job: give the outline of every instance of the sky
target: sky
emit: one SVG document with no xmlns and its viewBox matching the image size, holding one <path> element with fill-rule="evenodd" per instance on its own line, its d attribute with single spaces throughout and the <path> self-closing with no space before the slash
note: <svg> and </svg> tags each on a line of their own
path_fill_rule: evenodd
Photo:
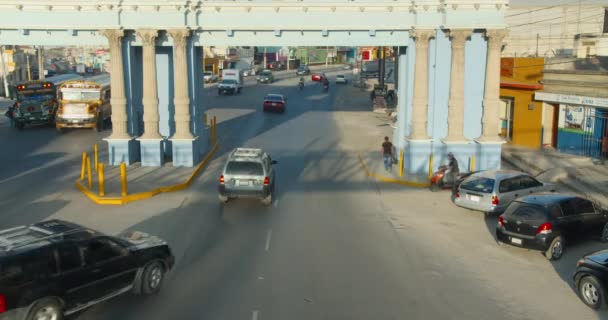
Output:
<svg viewBox="0 0 608 320">
<path fill-rule="evenodd" d="M 579 0 L 510 0 L 510 7 L 533 6 L 548 6 L 565 4 L 576 5 L 579 3 Z M 608 0 L 580 0 L 582 4 L 602 4 L 608 6 Z"/>
</svg>

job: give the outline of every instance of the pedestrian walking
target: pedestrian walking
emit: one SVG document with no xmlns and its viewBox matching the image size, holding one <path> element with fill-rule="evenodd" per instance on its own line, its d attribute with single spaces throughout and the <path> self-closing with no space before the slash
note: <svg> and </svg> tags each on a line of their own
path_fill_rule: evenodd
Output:
<svg viewBox="0 0 608 320">
<path fill-rule="evenodd" d="M 392 171 L 391 170 L 392 164 L 394 156 L 393 151 L 394 149 L 393 145 L 389 140 L 388 136 L 384 136 L 384 141 L 382 144 L 382 150 L 383 158 L 385 169 L 388 172 Z"/>
<path fill-rule="evenodd" d="M 375 90 L 372 90 L 370 94 L 371 100 L 373 104 L 376 97 L 376 95 Z"/>
</svg>

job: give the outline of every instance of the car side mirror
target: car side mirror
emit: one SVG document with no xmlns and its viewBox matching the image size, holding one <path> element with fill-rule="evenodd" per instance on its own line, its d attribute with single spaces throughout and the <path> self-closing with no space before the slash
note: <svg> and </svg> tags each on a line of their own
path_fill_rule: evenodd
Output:
<svg viewBox="0 0 608 320">
<path fill-rule="evenodd" d="M 271 163 L 271 165 L 274 165 L 278 163 L 276 160 L 272 160 Z"/>
</svg>

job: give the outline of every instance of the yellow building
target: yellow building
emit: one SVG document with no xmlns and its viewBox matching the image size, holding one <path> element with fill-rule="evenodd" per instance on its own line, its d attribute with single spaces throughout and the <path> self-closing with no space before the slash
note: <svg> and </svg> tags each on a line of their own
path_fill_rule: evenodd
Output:
<svg viewBox="0 0 608 320">
<path fill-rule="evenodd" d="M 544 87 L 539 83 L 543 78 L 544 62 L 544 58 L 501 58 L 501 74 L 500 95 L 502 104 L 501 113 L 502 126 L 500 127 L 501 135 L 510 143 L 515 145 L 540 148 L 542 144 L 543 130 L 543 102 L 534 100 L 534 93 Z"/>
</svg>

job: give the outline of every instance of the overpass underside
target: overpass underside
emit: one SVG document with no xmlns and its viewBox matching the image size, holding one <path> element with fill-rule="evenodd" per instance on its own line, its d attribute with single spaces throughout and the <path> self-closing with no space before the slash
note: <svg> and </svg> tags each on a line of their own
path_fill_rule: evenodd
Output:
<svg viewBox="0 0 608 320">
<path fill-rule="evenodd" d="M 396 1 L 376 0 L 336 1 L 317 0 L 191 1 L 90 1 L 27 1 L 0 0 L 0 44 L 25 45 L 109 45 L 112 58 L 112 78 L 113 132 L 108 141 L 112 164 L 141 161 L 143 165 L 159 166 L 168 154 L 176 165 L 194 166 L 206 148 L 207 134 L 203 121 L 204 101 L 202 93 L 202 46 L 405 46 L 398 58 L 398 123 L 393 139 L 397 147 L 405 153 L 406 172 L 413 174 L 427 173 L 430 154 L 441 161 L 447 152 L 454 152 L 462 163 L 474 155 L 477 159 L 477 169 L 500 167 L 499 104 L 500 50 L 505 33 L 504 16 L 508 0 L 463 1 L 459 0 Z"/>
</svg>

